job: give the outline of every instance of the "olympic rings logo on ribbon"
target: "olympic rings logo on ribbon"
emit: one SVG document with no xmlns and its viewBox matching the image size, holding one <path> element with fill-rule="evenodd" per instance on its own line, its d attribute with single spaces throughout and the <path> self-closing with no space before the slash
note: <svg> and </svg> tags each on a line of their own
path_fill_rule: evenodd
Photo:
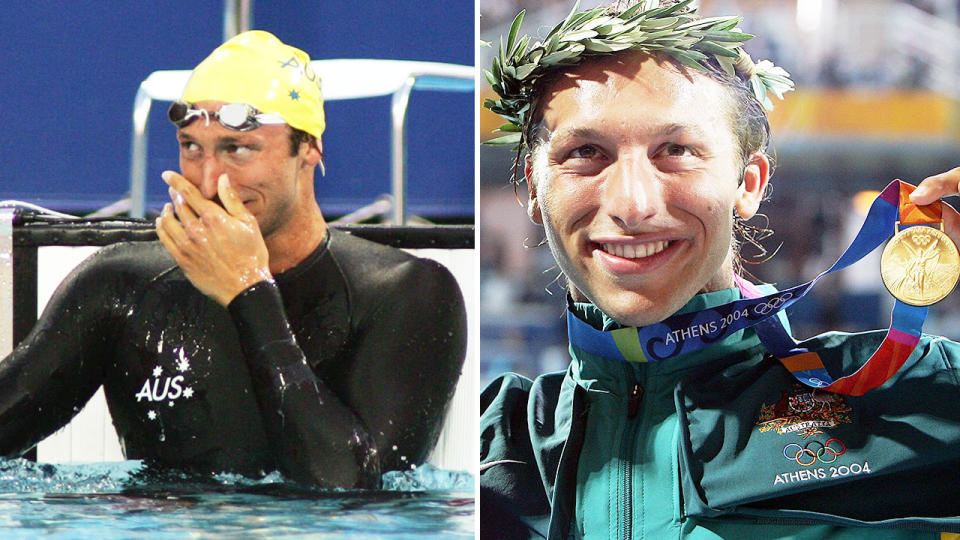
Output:
<svg viewBox="0 0 960 540">
<path fill-rule="evenodd" d="M 808 467 L 814 464 L 818 461 L 825 464 L 829 464 L 835 462 L 839 456 L 846 452 L 846 447 L 844 443 L 836 438 L 831 438 L 824 443 L 814 440 L 808 442 L 804 447 L 796 443 L 790 443 L 785 446 L 783 450 L 783 454 L 786 459 L 796 461 L 800 466 Z M 811 445 L 820 445 L 816 450 L 810 448 Z M 833 457 L 824 459 L 825 454 Z M 832 447 L 830 443 L 836 443 Z M 794 454 L 794 447 L 796 450 Z"/>
<path fill-rule="evenodd" d="M 771 298 L 769 302 L 763 302 L 753 306 L 753 313 L 757 315 L 766 315 L 778 310 L 789 299 L 793 298 L 793 293 L 789 292 L 781 295 L 775 298 Z"/>
</svg>

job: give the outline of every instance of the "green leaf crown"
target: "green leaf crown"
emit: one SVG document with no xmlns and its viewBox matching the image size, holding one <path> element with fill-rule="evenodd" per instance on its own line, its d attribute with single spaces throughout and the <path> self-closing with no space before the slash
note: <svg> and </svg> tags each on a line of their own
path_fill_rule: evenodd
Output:
<svg viewBox="0 0 960 540">
<path fill-rule="evenodd" d="M 495 131 L 508 134 L 485 142 L 492 145 L 516 145 L 518 152 L 527 146 L 524 130 L 532 113 L 535 85 L 542 76 L 556 69 L 577 64 L 585 57 L 608 54 L 627 49 L 663 54 L 688 67 L 701 71 L 716 70 L 711 60 L 731 77 L 737 77 L 747 85 L 757 99 L 766 109 L 772 109 L 769 91 L 782 100 L 783 93 L 793 89 L 794 85 L 786 71 L 766 60 L 754 63 L 741 45 L 755 36 L 739 31 L 737 26 L 743 19 L 738 16 L 700 18 L 690 0 L 661 6 L 660 0 L 642 0 L 619 15 L 613 14 L 605 7 L 579 12 L 578 0 L 569 15 L 542 40 L 530 45 L 530 35 L 516 39 L 526 11 L 521 11 L 513 21 L 505 44 L 501 35 L 499 51 L 489 71 L 483 70 L 488 82 L 499 96 L 499 100 L 485 99 L 484 106 L 508 120 Z"/>
</svg>

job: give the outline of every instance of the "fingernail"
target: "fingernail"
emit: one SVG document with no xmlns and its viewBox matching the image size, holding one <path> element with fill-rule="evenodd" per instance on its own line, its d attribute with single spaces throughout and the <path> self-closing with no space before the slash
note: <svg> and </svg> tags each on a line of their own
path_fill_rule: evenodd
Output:
<svg viewBox="0 0 960 540">
<path fill-rule="evenodd" d="M 221 185 L 224 185 L 229 186 L 230 184 L 229 179 L 226 173 L 224 173 L 219 176 L 218 181 Z"/>
<path fill-rule="evenodd" d="M 172 171 L 164 171 L 161 173 L 161 177 L 165 182 L 169 183 L 172 177 Z"/>
</svg>

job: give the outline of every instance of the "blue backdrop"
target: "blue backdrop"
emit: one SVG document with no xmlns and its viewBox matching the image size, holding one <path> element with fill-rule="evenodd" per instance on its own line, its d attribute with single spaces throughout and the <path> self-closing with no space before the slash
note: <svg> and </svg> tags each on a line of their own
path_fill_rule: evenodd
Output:
<svg viewBox="0 0 960 540">
<path fill-rule="evenodd" d="M 222 41 L 223 2 L 141 1 L 128 0 L 112 2 L 9 2 L 0 13 L 0 61 L 0 116 L 3 126 L 0 130 L 0 199 L 17 199 L 65 210 L 96 209 L 123 197 L 128 192 L 133 98 L 140 82 L 157 69 L 191 69 Z M 413 3 L 384 0 L 350 1 L 342 0 L 271 2 L 254 2 L 253 27 L 270 31 L 286 42 L 305 50 L 313 58 L 381 58 L 434 61 L 472 65 L 475 44 L 473 1 L 425 0 Z M 472 217 L 474 204 L 474 94 L 414 90 L 407 119 L 408 153 L 408 212 L 431 216 Z M 343 214 L 373 201 L 378 194 L 390 192 L 389 137 L 390 97 L 327 103 L 327 129 L 323 137 L 328 176 L 318 179 L 318 199 L 327 215 Z M 159 172 L 178 168 L 174 129 L 165 119 L 165 104 L 155 104 L 150 118 L 148 184 L 149 207 L 157 208 L 167 200 Z"/>
</svg>

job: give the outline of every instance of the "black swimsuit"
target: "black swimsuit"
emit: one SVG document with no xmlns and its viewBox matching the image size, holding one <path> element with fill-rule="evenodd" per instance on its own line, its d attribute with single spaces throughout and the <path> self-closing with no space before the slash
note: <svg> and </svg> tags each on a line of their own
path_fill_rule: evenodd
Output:
<svg viewBox="0 0 960 540">
<path fill-rule="evenodd" d="M 466 338 L 465 309 L 456 281 L 442 265 L 332 229 L 324 242 L 298 266 L 242 293 L 225 309 L 197 291 L 157 241 L 111 245 L 87 260 L 66 279 L 25 341 L 0 366 L 0 455 L 19 455 L 70 420 L 101 384 L 126 457 L 164 466 L 199 472 L 232 471 L 254 476 L 278 469 L 292 479 L 326 486 L 377 487 L 381 471 L 406 468 L 424 460 L 436 441 L 463 362 Z"/>
</svg>

